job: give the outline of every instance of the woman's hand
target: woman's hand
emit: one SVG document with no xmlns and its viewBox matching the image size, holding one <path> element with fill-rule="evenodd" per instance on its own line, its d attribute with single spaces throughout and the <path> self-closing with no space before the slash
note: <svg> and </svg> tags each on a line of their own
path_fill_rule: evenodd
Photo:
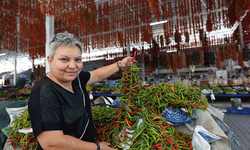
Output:
<svg viewBox="0 0 250 150">
<path fill-rule="evenodd" d="M 119 149 L 114 149 L 108 146 L 110 146 L 110 143 L 106 142 L 100 142 L 99 145 L 100 143 L 101 150 L 117 150 Z"/>
<path fill-rule="evenodd" d="M 133 57 L 125 57 L 125 58 L 121 60 L 122 66 L 125 66 L 130 65 L 135 62 L 136 62 L 135 58 L 134 60 Z"/>
</svg>

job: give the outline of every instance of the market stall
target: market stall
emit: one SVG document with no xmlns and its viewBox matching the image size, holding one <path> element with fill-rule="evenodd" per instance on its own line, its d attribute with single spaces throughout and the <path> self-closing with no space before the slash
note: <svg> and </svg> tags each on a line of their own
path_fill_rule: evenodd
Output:
<svg viewBox="0 0 250 150">
<path fill-rule="evenodd" d="M 208 107 L 208 101 L 199 88 L 178 84 L 174 84 L 170 82 L 148 87 L 144 90 L 138 80 L 138 73 L 140 69 L 135 64 L 124 68 L 123 75 L 121 82 L 121 94 L 117 94 L 116 96 L 120 96 L 120 106 L 116 107 L 96 106 L 92 108 L 93 117 L 95 129 L 95 141 L 106 141 L 111 143 L 111 147 L 122 149 L 130 149 L 137 148 L 148 149 L 152 148 L 161 149 L 172 148 L 176 149 L 180 148 L 187 149 L 191 149 L 195 146 L 198 147 L 197 143 L 193 139 L 198 138 L 193 135 L 197 126 L 204 126 L 212 135 L 215 134 L 214 137 L 213 147 L 222 147 L 229 150 L 231 146 L 228 138 L 219 127 L 211 126 L 209 125 L 205 126 L 206 119 L 203 115 L 210 116 L 206 111 Z M 7 134 L 8 140 L 7 140 L 14 148 L 23 147 L 23 144 L 31 149 L 35 148 L 37 140 L 33 139 L 32 131 L 27 135 L 18 131 L 21 129 L 31 128 L 31 124 L 27 124 L 22 127 L 16 125 L 17 121 L 14 121 L 14 125 L 7 129 L 10 132 Z M 179 124 L 184 122 L 189 124 L 193 129 L 188 133 L 178 130 L 173 126 L 176 122 L 171 119 L 177 117 L 170 112 L 175 111 L 179 111 L 184 108 L 185 115 L 183 115 L 179 112 L 177 123 Z M 26 109 L 17 120 L 20 122 L 30 122 Z M 195 120 L 191 121 L 193 116 L 197 116 Z M 23 139 L 28 136 L 28 139 Z"/>
<path fill-rule="evenodd" d="M 16 85 L 16 56 L 25 56 L 16 54 L 26 53 L 32 62 L 31 86 L 41 77 L 48 71 L 49 65 L 44 61 L 49 49 L 49 40 L 54 34 L 67 31 L 78 37 L 83 45 L 82 61 L 85 67 L 82 71 L 91 71 L 98 67 L 113 64 L 128 56 L 133 56 L 138 63 L 125 68 L 109 78 L 110 82 L 86 87 L 89 92 L 93 106 L 93 116 L 96 129 L 96 141 L 105 141 L 110 142 L 112 147 L 120 149 L 179 149 L 191 149 L 196 145 L 194 135 L 196 127 L 203 126 L 210 134 L 214 141 L 204 141 L 206 146 L 221 149 L 230 149 L 231 140 L 227 138 L 227 134 L 218 127 L 208 111 L 211 94 L 203 95 L 201 91 L 205 89 L 210 90 L 215 99 L 227 101 L 233 98 L 239 98 L 245 101 L 250 101 L 249 87 L 250 83 L 250 28 L 249 24 L 250 16 L 250 0 L 170 0 L 128 0 L 124 2 L 120 0 L 75 0 L 27 1 L 1 0 L 0 5 L 1 22 L 0 27 L 4 31 L 0 33 L 1 41 L 0 66 L 4 68 L 8 57 L 7 52 L 10 51 L 14 54 L 11 62 L 15 62 L 15 68 L 13 72 L 2 72 L 9 77 L 1 79 L 0 104 L 14 103 L 27 103 L 31 89 L 16 86 L 6 87 Z M 31 131 L 27 134 L 19 132 L 19 129 L 26 129 L 32 126 L 19 126 L 30 120 L 26 109 L 24 114 L 20 115 L 11 127 L 6 132 L 8 148 L 26 148 L 35 149 L 37 142 Z M 174 124 L 180 122 L 180 118 L 185 118 L 185 124 L 188 130 L 182 130 Z M 42 59 L 41 65 L 34 67 L 34 60 Z M 112 84 L 114 78 L 121 79 L 118 84 Z M 173 118 L 177 118 L 177 122 L 173 122 Z M 206 120 L 212 123 L 206 125 Z M 95 60 L 99 60 L 98 65 Z M 10 85 L 10 81 L 15 83 Z"/>
</svg>

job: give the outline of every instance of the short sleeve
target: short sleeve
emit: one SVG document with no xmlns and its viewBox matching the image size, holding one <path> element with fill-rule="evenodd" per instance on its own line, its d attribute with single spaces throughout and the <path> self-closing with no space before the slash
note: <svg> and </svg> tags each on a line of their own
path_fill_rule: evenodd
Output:
<svg viewBox="0 0 250 150">
<path fill-rule="evenodd" d="M 30 116 L 32 124 L 33 131 L 36 137 L 44 131 L 55 130 L 62 130 L 62 120 L 63 122 L 62 115 L 61 106 L 55 91 L 51 85 L 47 84 L 43 84 L 37 88 L 33 89 L 30 95 L 29 104 L 28 104 Z"/>
<path fill-rule="evenodd" d="M 45 131 L 52 130 L 60 130 L 63 128 L 61 127 L 63 120 L 62 113 L 61 104 L 59 100 L 55 90 L 51 85 L 45 84 L 41 86 L 40 100 L 42 111 L 42 126 Z"/>
<path fill-rule="evenodd" d="M 85 87 L 86 85 L 89 80 L 91 75 L 90 72 L 88 72 L 82 71 L 79 75 L 79 77 L 84 85 Z"/>
</svg>

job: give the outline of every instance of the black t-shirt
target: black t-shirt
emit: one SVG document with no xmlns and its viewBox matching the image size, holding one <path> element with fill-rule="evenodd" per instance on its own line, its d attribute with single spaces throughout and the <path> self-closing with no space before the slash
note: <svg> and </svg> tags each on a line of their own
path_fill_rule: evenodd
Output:
<svg viewBox="0 0 250 150">
<path fill-rule="evenodd" d="M 59 130 L 63 130 L 64 134 L 73 136 L 77 138 L 85 141 L 94 142 L 94 129 L 92 116 L 91 109 L 90 99 L 85 87 L 87 82 L 90 78 L 90 73 L 82 71 L 76 79 L 72 81 L 73 93 L 65 89 L 53 81 L 45 75 L 34 87 L 30 95 L 28 106 L 30 116 L 33 130 L 34 134 L 36 137 L 44 131 Z M 38 142 L 38 150 L 42 149 Z"/>
</svg>

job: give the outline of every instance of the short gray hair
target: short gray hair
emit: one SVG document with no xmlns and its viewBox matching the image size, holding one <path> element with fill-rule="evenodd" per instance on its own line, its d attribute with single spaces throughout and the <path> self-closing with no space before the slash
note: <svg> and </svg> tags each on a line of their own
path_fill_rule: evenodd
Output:
<svg viewBox="0 0 250 150">
<path fill-rule="evenodd" d="M 72 34 L 66 31 L 62 33 L 58 33 L 50 40 L 49 47 L 49 53 L 48 55 L 53 59 L 56 49 L 60 46 L 69 46 L 73 47 L 76 46 L 80 48 L 81 53 L 82 55 L 82 44 L 79 38 L 78 38 Z"/>
</svg>

